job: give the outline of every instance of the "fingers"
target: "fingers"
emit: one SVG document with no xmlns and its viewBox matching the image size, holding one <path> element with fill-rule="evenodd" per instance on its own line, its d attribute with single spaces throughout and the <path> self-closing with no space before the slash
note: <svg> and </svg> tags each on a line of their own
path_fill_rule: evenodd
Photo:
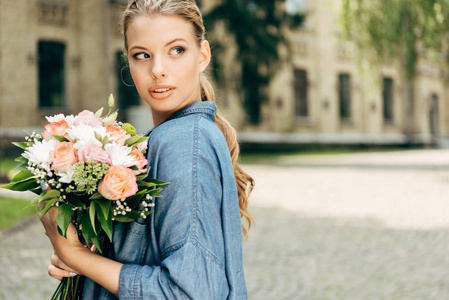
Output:
<svg viewBox="0 0 449 300">
<path fill-rule="evenodd" d="M 76 271 L 69 267 L 61 260 L 59 258 L 56 254 L 53 254 L 51 258 L 51 265 L 52 265 L 59 269 L 67 272 L 67 274 L 71 272 L 76 274 Z M 63 277 L 74 276 L 69 274 Z"/>
<path fill-rule="evenodd" d="M 48 274 L 52 277 L 58 280 L 62 280 L 65 277 L 73 277 L 77 275 L 76 273 L 61 269 L 56 266 L 51 264 L 48 268 Z"/>
</svg>

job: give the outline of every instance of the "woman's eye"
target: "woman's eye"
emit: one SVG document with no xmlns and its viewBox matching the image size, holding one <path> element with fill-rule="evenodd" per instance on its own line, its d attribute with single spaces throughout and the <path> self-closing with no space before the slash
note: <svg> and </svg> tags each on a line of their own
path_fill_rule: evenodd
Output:
<svg viewBox="0 0 449 300">
<path fill-rule="evenodd" d="M 141 60 L 146 59 L 151 57 L 147 54 L 145 53 L 137 53 L 133 55 L 133 58 L 137 60 Z"/>
<path fill-rule="evenodd" d="M 182 47 L 176 47 L 172 49 L 170 53 L 170 54 L 175 55 L 179 55 L 181 54 L 186 50 Z"/>
</svg>

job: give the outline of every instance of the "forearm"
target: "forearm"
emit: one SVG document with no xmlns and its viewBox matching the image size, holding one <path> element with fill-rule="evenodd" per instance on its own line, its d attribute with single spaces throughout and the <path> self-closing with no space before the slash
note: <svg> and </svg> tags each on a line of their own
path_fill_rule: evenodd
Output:
<svg viewBox="0 0 449 300">
<path fill-rule="evenodd" d="M 114 294 L 118 296 L 119 284 L 119 278 L 121 269 L 123 264 L 104 257 L 94 253 L 84 247 L 78 247 L 69 253 L 60 254 L 61 256 L 61 260 L 69 266 L 81 274 L 89 278 L 105 288 Z"/>
</svg>

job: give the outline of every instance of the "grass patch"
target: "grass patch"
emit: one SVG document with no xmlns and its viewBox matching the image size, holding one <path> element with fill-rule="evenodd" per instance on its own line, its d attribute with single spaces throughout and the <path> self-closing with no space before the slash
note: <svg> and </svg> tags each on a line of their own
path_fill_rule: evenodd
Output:
<svg viewBox="0 0 449 300">
<path fill-rule="evenodd" d="M 4 229 L 16 224 L 22 220 L 32 215 L 37 213 L 37 209 L 35 206 L 31 207 L 26 207 L 31 201 L 27 199 L 13 198 L 0 197 L 0 207 L 1 205 L 0 214 L 0 229 Z"/>
</svg>

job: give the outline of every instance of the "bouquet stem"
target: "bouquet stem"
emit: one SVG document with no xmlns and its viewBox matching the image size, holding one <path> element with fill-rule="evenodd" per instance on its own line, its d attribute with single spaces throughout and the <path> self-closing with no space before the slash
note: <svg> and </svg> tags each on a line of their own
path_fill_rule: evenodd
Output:
<svg viewBox="0 0 449 300">
<path fill-rule="evenodd" d="M 51 299 L 52 300 L 80 300 L 82 299 L 84 283 L 84 276 L 76 276 L 74 277 L 67 277 L 63 278 L 58 286 Z"/>
</svg>

